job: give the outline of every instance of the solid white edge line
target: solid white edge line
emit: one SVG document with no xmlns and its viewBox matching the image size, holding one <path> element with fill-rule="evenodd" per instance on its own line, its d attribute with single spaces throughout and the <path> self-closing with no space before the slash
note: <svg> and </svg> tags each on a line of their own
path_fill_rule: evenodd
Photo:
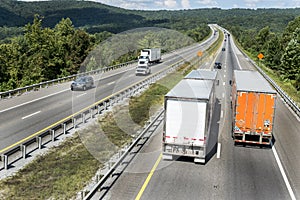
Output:
<svg viewBox="0 0 300 200">
<path fill-rule="evenodd" d="M 296 200 L 295 194 L 294 193 L 289 182 L 283 167 L 280 160 L 274 145 L 272 143 L 273 147 L 272 145 L 272 150 L 274 155 L 279 168 L 285 183 L 288 190 L 291 198 L 292 200 Z"/>
<path fill-rule="evenodd" d="M 238 66 L 241 71 L 242 68 L 240 64 L 239 60 L 237 56 L 236 50 L 238 50 L 234 42 L 235 41 L 232 41 L 234 54 L 236 58 L 238 65 Z"/>
<path fill-rule="evenodd" d="M 76 98 L 86 95 L 87 93 L 86 92 L 81 94 L 76 96 Z"/>
<path fill-rule="evenodd" d="M 70 90 L 70 88 L 63 90 L 55 93 L 44 96 L 30 101 L 14 106 L 0 111 L 0 113 L 11 110 L 15 108 L 17 108 L 33 102 L 44 99 L 45 98 L 47 98 L 63 92 Z M 102 79 L 108 78 L 113 76 L 119 74 L 123 73 L 125 71 L 120 71 L 122 72 L 119 72 L 115 74 L 102 77 Z M 100 79 L 96 79 L 98 80 L 94 80 L 97 81 L 102 80 Z"/>
<path fill-rule="evenodd" d="M 8 108 L 0 111 L 0 113 L 10 110 L 11 110 L 18 107 L 34 102 L 48 97 L 64 92 L 68 90 L 69 90 L 71 89 L 66 89 L 61 91 L 60 91 L 49 95 L 38 98 L 24 103 Z"/>
<path fill-rule="evenodd" d="M 37 114 L 41 112 L 42 111 L 38 111 L 36 112 L 26 116 L 22 117 L 22 121 L 23 120 Z"/>
<path fill-rule="evenodd" d="M 217 158 L 220 158 L 221 148 L 221 143 L 218 143 L 217 148 Z"/>
<path fill-rule="evenodd" d="M 111 85 L 115 83 L 115 81 L 111 81 L 113 82 L 107 83 L 107 85 Z"/>
</svg>

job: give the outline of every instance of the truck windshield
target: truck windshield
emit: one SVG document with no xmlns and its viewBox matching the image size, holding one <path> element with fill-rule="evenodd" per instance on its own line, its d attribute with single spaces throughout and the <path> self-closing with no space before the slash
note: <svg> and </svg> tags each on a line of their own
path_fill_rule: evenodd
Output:
<svg viewBox="0 0 300 200">
<path fill-rule="evenodd" d="M 148 59 L 148 56 L 140 56 L 139 59 Z"/>
</svg>

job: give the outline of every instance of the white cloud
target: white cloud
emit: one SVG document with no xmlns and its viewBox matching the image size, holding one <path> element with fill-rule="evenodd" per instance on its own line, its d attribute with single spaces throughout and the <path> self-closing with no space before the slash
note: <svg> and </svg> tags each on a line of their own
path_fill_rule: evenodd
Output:
<svg viewBox="0 0 300 200">
<path fill-rule="evenodd" d="M 191 8 L 190 3 L 190 1 L 188 0 L 181 0 L 181 4 L 184 9 L 188 9 Z"/>
<path fill-rule="evenodd" d="M 261 6 L 257 5 L 260 1 L 261 0 L 244 0 L 246 6 L 252 8 L 260 7 Z"/>
<path fill-rule="evenodd" d="M 300 7 L 300 0 L 293 0 L 292 3 L 292 7 Z"/>
<path fill-rule="evenodd" d="M 199 0 L 196 2 L 207 7 L 214 7 L 218 5 L 218 3 L 214 0 Z"/>
<path fill-rule="evenodd" d="M 177 1 L 175 0 L 165 0 L 164 3 L 165 6 L 167 6 L 167 8 L 176 8 L 177 6 Z"/>
<path fill-rule="evenodd" d="M 238 8 L 239 7 L 236 3 L 235 5 L 234 3 L 233 8 Z"/>
</svg>

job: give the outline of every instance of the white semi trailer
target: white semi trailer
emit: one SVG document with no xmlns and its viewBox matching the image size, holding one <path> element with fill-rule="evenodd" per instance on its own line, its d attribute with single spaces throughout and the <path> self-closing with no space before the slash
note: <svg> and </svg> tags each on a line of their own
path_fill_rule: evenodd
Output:
<svg viewBox="0 0 300 200">
<path fill-rule="evenodd" d="M 165 95 L 164 102 L 165 115 L 163 133 L 162 152 L 164 160 L 172 160 L 176 157 L 184 156 L 193 157 L 195 163 L 205 163 L 207 154 L 207 146 L 209 139 L 213 109 L 215 101 L 215 84 L 214 80 L 183 79 L 172 89 Z"/>
</svg>

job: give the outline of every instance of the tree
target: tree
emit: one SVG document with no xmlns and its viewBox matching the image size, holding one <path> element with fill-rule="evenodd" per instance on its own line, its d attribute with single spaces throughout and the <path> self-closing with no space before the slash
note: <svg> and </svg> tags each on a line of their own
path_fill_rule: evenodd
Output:
<svg viewBox="0 0 300 200">
<path fill-rule="evenodd" d="M 267 41 L 266 40 L 265 51 L 265 59 L 264 57 L 265 63 L 266 65 L 273 70 L 274 70 L 278 71 L 281 64 L 281 59 L 283 52 L 283 48 L 280 41 L 280 37 L 274 33 L 271 33 L 269 37 L 271 38 Z"/>
<path fill-rule="evenodd" d="M 297 28 L 294 33 L 291 40 L 290 41 L 287 46 L 281 60 L 282 64 L 281 65 L 280 72 L 284 78 L 285 78 L 296 81 L 296 77 L 298 78 L 300 71 L 299 65 L 300 61 L 300 28 Z"/>
</svg>

